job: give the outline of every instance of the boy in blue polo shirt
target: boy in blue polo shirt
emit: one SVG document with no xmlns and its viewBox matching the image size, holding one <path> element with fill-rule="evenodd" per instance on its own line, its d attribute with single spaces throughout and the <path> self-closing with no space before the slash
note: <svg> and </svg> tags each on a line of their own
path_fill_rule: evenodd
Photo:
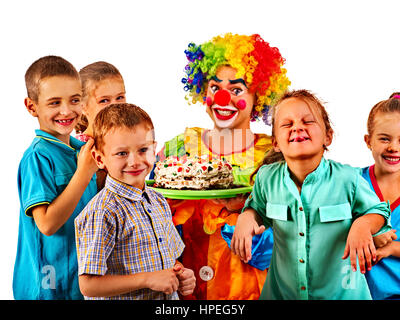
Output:
<svg viewBox="0 0 400 320">
<path fill-rule="evenodd" d="M 25 100 L 25 105 L 29 113 L 38 119 L 40 128 L 30 146 L 23 155 L 18 172 L 18 187 L 20 202 L 19 234 L 13 281 L 14 299 L 82 299 L 78 284 L 76 251 L 74 231 L 74 219 L 96 193 L 97 191 L 95 174 L 97 167 L 91 155 L 92 139 L 86 145 L 70 135 L 81 114 L 81 89 L 79 75 L 75 68 L 65 59 L 55 56 L 46 56 L 35 61 L 27 70 L 25 77 L 28 96 Z"/>
</svg>

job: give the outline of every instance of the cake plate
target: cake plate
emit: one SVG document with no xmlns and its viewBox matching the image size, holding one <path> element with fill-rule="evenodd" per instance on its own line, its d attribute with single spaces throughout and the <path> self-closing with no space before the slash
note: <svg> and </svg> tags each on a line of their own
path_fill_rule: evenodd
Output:
<svg viewBox="0 0 400 320">
<path fill-rule="evenodd" d="M 205 199 L 231 198 L 232 198 L 238 195 L 251 192 L 252 190 L 252 186 L 238 186 L 234 188 L 228 189 L 221 189 L 199 190 L 187 190 L 169 189 L 152 187 L 154 180 L 147 180 L 146 182 L 147 186 L 156 191 L 162 194 L 165 198 L 190 200 Z"/>
</svg>

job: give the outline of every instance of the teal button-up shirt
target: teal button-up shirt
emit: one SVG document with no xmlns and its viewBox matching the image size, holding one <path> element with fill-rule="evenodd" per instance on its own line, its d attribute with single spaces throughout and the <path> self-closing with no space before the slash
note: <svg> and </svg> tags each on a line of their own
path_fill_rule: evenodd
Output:
<svg viewBox="0 0 400 320">
<path fill-rule="evenodd" d="M 386 203 L 380 201 L 376 194 L 370 190 L 368 184 L 361 176 L 358 169 L 322 158 L 318 167 L 305 178 L 300 194 L 292 179 L 286 163 L 280 162 L 264 166 L 258 171 L 253 191 L 247 200 L 243 210 L 250 206 L 260 215 L 266 227 L 273 227 L 274 245 L 271 264 L 260 299 L 371 299 L 365 276 L 358 271 L 351 271 L 350 259 L 343 260 L 342 258 L 349 230 L 353 221 L 364 214 L 375 213 L 383 215 L 389 224 L 390 211 Z"/>
</svg>

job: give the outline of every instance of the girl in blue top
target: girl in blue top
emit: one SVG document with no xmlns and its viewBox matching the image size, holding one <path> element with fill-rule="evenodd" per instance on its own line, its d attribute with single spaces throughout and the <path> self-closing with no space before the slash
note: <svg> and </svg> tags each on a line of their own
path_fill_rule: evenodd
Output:
<svg viewBox="0 0 400 320">
<path fill-rule="evenodd" d="M 274 154 L 268 155 L 257 173 L 253 190 L 246 202 L 242 213 L 238 219 L 231 246 L 233 251 L 246 262 L 251 258 L 251 240 L 253 235 L 261 233 L 267 227 L 273 227 L 274 244 L 270 268 L 260 299 L 371 299 L 364 272 L 371 269 L 372 263 L 376 258 L 376 251 L 372 235 L 378 232 L 388 222 L 390 211 L 386 204 L 380 201 L 356 169 L 324 158 L 323 153 L 331 143 L 333 132 L 325 109 L 317 98 L 306 90 L 300 90 L 285 94 L 274 110 L 272 122 L 272 131 Z"/>
<path fill-rule="evenodd" d="M 362 172 L 364 178 L 368 181 L 371 188 L 377 194 L 381 201 L 389 202 L 391 211 L 391 224 L 394 229 L 400 228 L 400 94 L 395 93 L 387 100 L 382 101 L 376 104 L 370 112 L 367 124 L 368 133 L 364 139 L 374 158 L 375 164 L 369 167 L 364 168 Z M 391 232 L 393 239 L 397 240 L 377 249 L 377 264 L 366 275 L 371 294 L 373 299 L 400 299 L 400 244 L 393 230 Z"/>
</svg>

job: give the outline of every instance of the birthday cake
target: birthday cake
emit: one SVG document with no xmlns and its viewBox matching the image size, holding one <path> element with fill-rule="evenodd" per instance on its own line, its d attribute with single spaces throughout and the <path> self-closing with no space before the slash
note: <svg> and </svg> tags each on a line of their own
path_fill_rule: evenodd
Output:
<svg viewBox="0 0 400 320">
<path fill-rule="evenodd" d="M 174 189 L 192 189 L 196 190 L 217 189 L 226 189 L 232 187 L 233 183 L 233 176 L 231 163 L 222 158 L 211 158 L 207 155 L 201 156 L 202 157 L 197 156 L 191 157 L 186 155 L 181 157 L 171 156 L 162 161 L 158 162 L 154 171 L 155 175 L 155 187 Z"/>
</svg>

